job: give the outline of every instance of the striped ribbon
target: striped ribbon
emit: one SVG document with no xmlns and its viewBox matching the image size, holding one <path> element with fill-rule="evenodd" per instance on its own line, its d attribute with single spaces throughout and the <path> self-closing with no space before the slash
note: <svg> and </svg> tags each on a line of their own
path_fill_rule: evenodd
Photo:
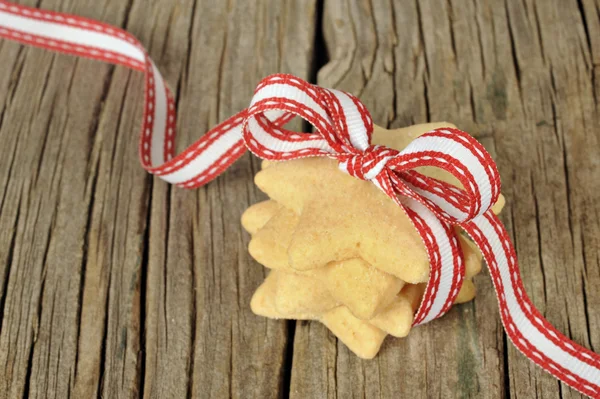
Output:
<svg viewBox="0 0 600 399">
<path fill-rule="evenodd" d="M 187 188 L 198 187 L 214 179 L 245 153 L 246 147 L 260 158 L 277 161 L 317 156 L 326 156 L 337 160 L 341 170 L 357 178 L 371 181 L 401 207 L 412 221 L 424 241 L 431 264 L 431 271 L 425 295 L 414 319 L 414 325 L 423 324 L 443 315 L 449 310 L 460 289 L 465 273 L 464 262 L 453 226 L 458 225 L 468 233 L 480 249 L 490 270 L 499 303 L 501 319 L 508 337 L 525 356 L 561 381 L 590 397 L 600 398 L 600 356 L 568 339 L 547 322 L 525 294 L 515 252 L 505 228 L 490 209 L 500 194 L 500 178 L 494 162 L 484 148 L 468 134 L 456 129 L 438 129 L 420 136 L 402 151 L 371 145 L 372 120 L 364 105 L 355 97 L 347 93 L 315 86 L 291 75 L 272 75 L 262 80 L 257 87 L 249 107 L 215 127 L 184 151 L 174 156 L 175 110 L 173 97 L 142 45 L 130 34 L 118 28 L 80 17 L 16 5 L 0 0 L 0 37 L 37 47 L 125 66 L 145 73 L 145 98 L 139 148 L 142 166 L 149 172 L 171 183 Z M 448 171 L 462 183 L 462 189 L 425 176 L 414 169 L 423 166 L 435 166 Z M 301 134 L 284 129 L 285 123 L 298 115 L 315 126 L 315 133 Z"/>
</svg>

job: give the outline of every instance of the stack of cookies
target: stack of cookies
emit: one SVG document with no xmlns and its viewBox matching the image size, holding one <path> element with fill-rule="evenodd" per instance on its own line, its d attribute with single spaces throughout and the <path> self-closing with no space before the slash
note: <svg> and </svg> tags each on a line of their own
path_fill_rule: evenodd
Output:
<svg viewBox="0 0 600 399">
<path fill-rule="evenodd" d="M 397 205 L 371 183 L 354 178 L 339 170 L 335 161 L 327 158 L 308 158 L 277 163 L 265 163 L 255 178 L 256 185 L 271 198 L 251 207 L 242 216 L 242 225 L 253 236 L 248 249 L 252 257 L 271 271 L 253 297 L 250 305 L 254 313 L 271 318 L 318 320 L 324 324 L 359 357 L 368 359 L 375 356 L 387 334 L 402 338 L 409 333 L 415 312 L 423 295 L 429 272 L 429 262 L 424 245 L 409 219 Z M 392 131 L 375 127 L 373 142 L 400 150 L 419 135 L 436 128 L 454 126 L 447 123 L 417 125 Z M 466 263 L 466 277 L 456 302 L 470 301 L 476 294 L 472 279 L 481 270 L 482 258 L 476 247 L 463 234 L 458 234 Z M 422 173 L 459 186 L 459 182 L 442 170 L 423 168 Z M 505 200 L 501 197 L 494 210 L 499 212 Z"/>
</svg>

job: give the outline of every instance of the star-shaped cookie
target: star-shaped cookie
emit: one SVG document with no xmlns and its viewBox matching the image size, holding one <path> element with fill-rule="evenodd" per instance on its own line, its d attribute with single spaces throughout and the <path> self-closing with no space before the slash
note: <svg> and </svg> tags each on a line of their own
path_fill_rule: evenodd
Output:
<svg viewBox="0 0 600 399">
<path fill-rule="evenodd" d="M 414 312 L 418 306 L 429 272 L 429 263 L 424 245 L 409 219 L 397 205 L 371 183 L 356 179 L 340 171 L 334 160 L 323 158 L 307 158 L 279 163 L 264 163 L 262 171 L 256 175 L 255 183 L 272 199 L 250 207 L 242 216 L 242 224 L 253 235 L 248 249 L 254 258 L 272 271 L 253 297 L 251 307 L 255 313 L 271 318 L 310 319 L 321 321 L 352 350 L 360 357 L 373 358 L 386 335 L 405 336 L 409 332 Z M 453 127 L 447 123 L 421 125 L 390 131 L 376 127 L 372 142 L 401 150 L 421 133 L 440 127 Z M 459 238 L 466 262 L 467 276 L 456 302 L 468 301 L 476 294 L 471 278 L 481 270 L 481 255 L 471 242 L 459 233 Z M 458 181 L 449 174 L 435 168 L 423 169 L 424 174 L 458 185 Z M 494 210 L 499 211 L 503 203 L 502 197 Z"/>
</svg>

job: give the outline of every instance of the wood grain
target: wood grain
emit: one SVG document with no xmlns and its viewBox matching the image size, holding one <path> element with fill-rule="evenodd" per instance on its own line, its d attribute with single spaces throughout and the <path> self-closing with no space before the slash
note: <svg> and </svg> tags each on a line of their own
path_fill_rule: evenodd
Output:
<svg viewBox="0 0 600 399">
<path fill-rule="evenodd" d="M 137 124 L 141 115 L 142 89 L 140 75 L 92 61 L 81 60 L 1 42 L 1 69 L 9 71 L 0 81 L 2 114 L 0 134 L 8 154 L 0 162 L 2 185 L 2 239 L 0 243 L 2 311 L 0 397 L 186 397 L 277 397 L 282 395 L 288 325 L 252 315 L 247 304 L 253 290 L 264 277 L 264 269 L 250 260 L 246 250 L 248 238 L 238 225 L 242 210 L 260 198 L 251 181 L 257 164 L 248 157 L 235 165 L 222 179 L 201 190 L 185 192 L 149 178 L 137 163 Z M 193 1 L 96 1 L 74 2 L 42 1 L 40 7 L 88 16 L 128 29 L 147 45 L 150 54 L 175 92 L 180 110 L 179 144 L 190 143 L 210 126 L 247 106 L 256 81 L 270 73 L 285 71 L 308 78 L 312 65 L 312 49 L 316 14 L 314 2 L 265 3 Z M 294 18 L 302 18 L 303 24 L 290 23 Z"/>
<path fill-rule="evenodd" d="M 326 3 L 324 23 L 325 39 L 333 59 L 319 72 L 319 83 L 357 93 L 373 114 L 375 122 L 392 127 L 403 126 L 417 122 L 449 120 L 480 138 L 497 158 L 509 204 L 503 216 L 515 240 L 527 291 L 545 316 L 568 336 L 598 351 L 598 317 L 593 310 L 598 302 L 598 281 L 596 204 L 598 163 L 598 129 L 594 57 L 597 57 L 598 5 L 592 2 L 560 1 L 483 1 L 473 2 L 434 0 L 411 2 L 373 1 L 359 3 L 342 1 Z M 347 349 L 334 341 L 326 330 L 299 325 L 296 332 L 291 394 L 296 397 L 316 396 L 325 389 L 331 398 L 342 391 L 353 397 L 580 397 L 534 366 L 506 342 L 497 316 L 497 306 L 488 275 L 477 279 L 479 295 L 474 303 L 458 307 L 441 320 L 418 329 L 405 340 L 389 340 L 378 358 L 371 362 L 348 359 Z M 326 347 L 317 352 L 309 348 Z"/>
<path fill-rule="evenodd" d="M 495 296 L 487 273 L 477 278 L 477 300 L 455 308 L 443 319 L 417 329 L 406 339 L 387 339 L 379 356 L 370 362 L 357 359 L 319 323 L 274 321 L 256 317 L 249 311 L 249 297 L 265 276 L 265 270 L 249 258 L 246 249 L 249 237 L 238 226 L 242 210 L 263 198 L 251 182 L 258 161 L 246 156 L 219 179 L 196 191 L 182 191 L 148 176 L 137 164 L 137 124 L 141 114 L 141 76 L 125 69 L 0 42 L 0 103 L 0 244 L 0 398 L 178 397 L 291 397 L 295 398 L 398 397 L 574 398 L 581 396 L 537 369 L 506 341 L 498 315 Z M 600 351 L 600 232 L 596 197 L 600 194 L 599 130 L 600 0 L 391 0 L 265 1 L 153 0 L 19 0 L 24 4 L 82 15 L 127 28 L 143 42 L 177 96 L 180 150 L 217 122 L 246 106 L 257 80 L 272 72 L 287 72 L 359 95 L 371 111 L 376 123 L 393 128 L 421 122 L 447 120 L 476 135 L 497 159 L 508 202 L 503 217 L 516 245 L 527 292 L 544 315 L 563 332 L 594 351 Z"/>
</svg>

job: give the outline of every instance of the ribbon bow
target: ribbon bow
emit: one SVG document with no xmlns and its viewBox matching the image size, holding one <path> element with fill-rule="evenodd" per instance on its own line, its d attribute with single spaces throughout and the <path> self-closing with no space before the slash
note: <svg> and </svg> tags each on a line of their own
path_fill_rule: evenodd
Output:
<svg viewBox="0 0 600 399">
<path fill-rule="evenodd" d="M 452 128 L 436 129 L 417 138 L 402 151 L 371 144 L 373 125 L 371 117 L 365 106 L 353 95 L 340 91 L 312 85 L 294 76 L 278 74 L 263 79 L 258 85 L 242 123 L 245 146 L 260 158 L 276 161 L 295 159 L 308 156 L 325 156 L 336 159 L 341 170 L 359 179 L 371 181 L 395 200 L 398 194 L 412 198 L 426 205 L 440 218 L 449 223 L 456 224 L 465 222 L 485 213 L 497 200 L 500 193 L 500 178 L 495 163 L 482 145 L 467 133 Z M 459 188 L 445 182 L 427 177 L 414 169 L 423 166 L 438 167 L 450 173 L 459 180 L 463 187 Z M 299 134 L 285 129 L 281 126 L 297 115 L 310 122 L 317 130 L 312 134 Z"/>
<path fill-rule="evenodd" d="M 508 337 L 523 354 L 553 376 L 588 396 L 600 398 L 600 356 L 568 339 L 547 322 L 525 294 L 514 249 L 502 224 L 490 210 L 500 193 L 500 179 L 494 162 L 482 146 L 467 134 L 456 129 L 438 129 L 420 136 L 402 151 L 371 145 L 372 120 L 364 105 L 354 96 L 340 91 L 320 88 L 289 75 L 273 75 L 260 82 L 249 107 L 212 129 L 181 154 L 174 156 L 175 109 L 172 95 L 141 44 L 126 31 L 88 19 L 16 5 L 0 0 L 0 37 L 51 50 L 122 65 L 145 73 L 145 100 L 140 145 L 141 162 L 145 169 L 167 181 L 187 188 L 198 187 L 212 180 L 243 155 L 246 147 L 261 158 L 278 161 L 313 156 L 327 156 L 338 160 L 340 169 L 357 178 L 371 181 L 405 211 L 423 239 L 431 264 L 431 272 L 425 294 L 413 324 L 422 324 L 442 315 L 449 309 L 458 293 L 464 277 L 464 263 L 453 228 L 456 224 L 468 233 L 480 249 L 490 270 L 499 303 L 501 319 Z M 414 169 L 421 166 L 434 166 L 445 170 L 460 180 L 461 188 L 425 176 Z M 284 125 L 296 115 L 310 122 L 317 130 L 311 134 L 299 134 L 285 129 Z"/>
</svg>

